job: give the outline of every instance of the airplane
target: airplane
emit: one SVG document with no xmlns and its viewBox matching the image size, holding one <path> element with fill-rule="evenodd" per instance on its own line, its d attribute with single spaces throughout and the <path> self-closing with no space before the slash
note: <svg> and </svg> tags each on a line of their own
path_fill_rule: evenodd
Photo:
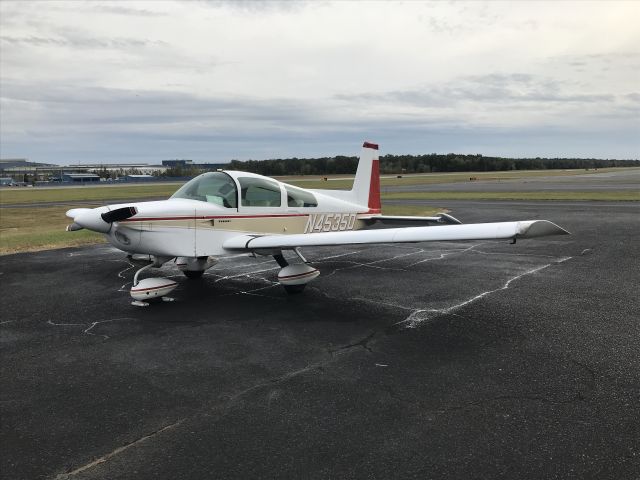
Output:
<svg viewBox="0 0 640 480">
<path fill-rule="evenodd" d="M 547 220 L 534 220 L 471 224 L 464 224 L 445 212 L 428 217 L 382 215 L 381 210 L 378 144 L 364 142 L 351 190 L 305 189 L 249 172 L 221 170 L 204 173 L 187 182 L 167 200 L 110 205 L 94 208 L 77 208 L 67 211 L 66 215 L 74 221 L 66 231 L 85 229 L 103 233 L 110 244 L 132 256 L 136 254 L 147 255 L 150 262 L 136 272 L 130 292 L 134 305 L 147 306 L 150 299 L 173 300 L 167 295 L 177 287 L 177 282 L 166 278 L 137 279 L 143 271 L 173 260 L 186 277 L 194 279 L 216 264 L 219 257 L 243 254 L 272 256 L 280 267 L 277 278 L 288 294 L 299 293 L 321 273 L 307 261 L 299 249 L 305 247 L 476 240 L 522 239 L 568 234 L 566 230 Z M 300 262 L 289 264 L 282 251 L 292 251 Z"/>
</svg>

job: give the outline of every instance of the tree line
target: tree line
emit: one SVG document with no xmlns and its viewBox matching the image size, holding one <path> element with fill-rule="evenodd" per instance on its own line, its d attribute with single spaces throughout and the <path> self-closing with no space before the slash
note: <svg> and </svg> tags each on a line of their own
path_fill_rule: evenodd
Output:
<svg viewBox="0 0 640 480">
<path fill-rule="evenodd" d="M 629 167 L 640 166 L 640 160 L 595 159 L 573 158 L 512 158 L 485 156 L 478 154 L 439 154 L 434 153 L 422 155 L 380 155 L 380 171 L 384 174 L 456 172 L 478 172 L 520 170 L 561 169 L 590 169 L 612 167 Z M 354 156 L 337 156 L 333 157 L 272 159 L 266 160 L 231 160 L 226 169 L 245 171 L 269 176 L 288 175 L 311 175 L 354 174 L 357 168 L 358 158 Z M 162 173 L 154 171 L 154 175 L 169 177 L 183 177 L 194 176 L 205 171 L 195 166 L 187 165 L 173 167 Z"/>
<path fill-rule="evenodd" d="M 422 155 L 380 155 L 380 173 L 391 174 L 412 173 L 462 172 L 471 171 L 485 172 L 490 171 L 558 169 L 588 169 L 612 167 L 625 167 L 640 166 L 640 160 L 593 159 L 573 158 L 511 158 L 484 156 L 479 154 L 468 155 L 454 154 L 439 154 L 434 153 Z M 268 160 L 250 160 L 246 161 L 232 160 L 228 169 L 247 171 L 264 175 L 306 175 L 351 174 L 356 172 L 358 157 L 342 156 L 335 157 L 274 159 Z"/>
</svg>

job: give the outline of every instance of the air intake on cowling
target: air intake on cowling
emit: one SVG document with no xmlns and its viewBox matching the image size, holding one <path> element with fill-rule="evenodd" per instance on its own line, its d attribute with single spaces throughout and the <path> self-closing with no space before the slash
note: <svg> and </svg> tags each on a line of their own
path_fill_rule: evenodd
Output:
<svg viewBox="0 0 640 480">
<path fill-rule="evenodd" d="M 131 206 L 117 209 L 101 214 L 101 218 L 107 223 L 111 223 L 120 221 L 125 220 L 137 214 L 137 210 L 136 207 Z"/>
</svg>

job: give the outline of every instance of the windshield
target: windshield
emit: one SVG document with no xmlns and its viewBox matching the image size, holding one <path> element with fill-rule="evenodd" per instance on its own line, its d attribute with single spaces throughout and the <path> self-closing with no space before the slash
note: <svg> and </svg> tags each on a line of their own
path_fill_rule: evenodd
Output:
<svg viewBox="0 0 640 480">
<path fill-rule="evenodd" d="M 229 208 L 237 208 L 237 191 L 235 183 L 229 175 L 221 172 L 209 172 L 196 177 L 184 185 L 170 197 L 173 198 L 182 198 L 203 201 Z"/>
</svg>

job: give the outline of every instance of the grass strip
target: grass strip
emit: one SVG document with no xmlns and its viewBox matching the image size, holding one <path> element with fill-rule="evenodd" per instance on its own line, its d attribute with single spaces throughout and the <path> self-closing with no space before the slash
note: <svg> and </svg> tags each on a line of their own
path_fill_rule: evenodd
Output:
<svg viewBox="0 0 640 480">
<path fill-rule="evenodd" d="M 142 200 L 146 198 L 159 197 L 169 198 L 181 185 L 173 184 L 155 184 L 153 185 L 118 186 L 100 186 L 41 188 L 37 187 L 31 188 L 6 188 L 0 189 L 0 204 L 5 205 L 32 203 L 77 201 L 98 201 L 136 198 Z"/>
<path fill-rule="evenodd" d="M 35 208 L 0 208 L 0 254 L 4 254 L 92 244 L 104 242 L 104 237 L 100 234 L 84 230 L 73 232 L 66 232 L 65 227 L 72 222 L 64 215 L 68 207 L 39 207 Z"/>
<path fill-rule="evenodd" d="M 179 182 L 142 185 L 88 185 L 79 187 L 0 188 L 0 204 L 4 205 L 55 202 L 79 201 L 111 203 L 115 203 L 120 199 L 127 200 L 132 199 L 169 198 L 180 186 Z M 615 171 L 636 172 L 637 168 L 608 168 L 610 169 L 588 170 L 581 169 L 571 170 L 546 170 L 524 171 L 444 173 L 403 175 L 400 179 L 394 176 L 381 178 L 381 186 L 416 186 L 449 183 L 469 182 L 472 177 L 480 181 L 492 181 L 496 182 L 548 176 L 556 177 L 602 173 Z M 346 175 L 324 181 L 317 177 L 290 176 L 280 178 L 285 182 L 305 188 L 318 189 L 351 189 L 354 175 Z"/>
</svg>

